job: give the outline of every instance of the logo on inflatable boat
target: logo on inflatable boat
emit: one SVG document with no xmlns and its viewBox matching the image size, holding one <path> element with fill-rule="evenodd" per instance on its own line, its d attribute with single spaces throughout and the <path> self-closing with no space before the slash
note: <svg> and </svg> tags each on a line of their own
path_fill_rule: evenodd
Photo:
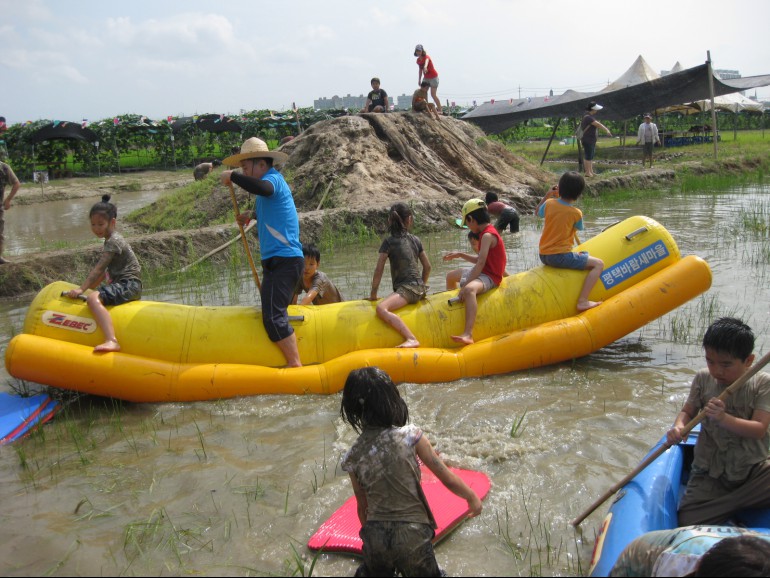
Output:
<svg viewBox="0 0 770 578">
<path fill-rule="evenodd" d="M 640 272 L 664 260 L 669 256 L 669 252 L 665 244 L 661 239 L 623 260 L 617 263 L 603 272 L 601 279 L 605 289 L 609 289 L 625 281 Z"/>
<path fill-rule="evenodd" d="M 45 325 L 88 334 L 96 331 L 96 324 L 94 320 L 87 318 L 50 311 L 45 311 L 41 319 Z"/>
</svg>

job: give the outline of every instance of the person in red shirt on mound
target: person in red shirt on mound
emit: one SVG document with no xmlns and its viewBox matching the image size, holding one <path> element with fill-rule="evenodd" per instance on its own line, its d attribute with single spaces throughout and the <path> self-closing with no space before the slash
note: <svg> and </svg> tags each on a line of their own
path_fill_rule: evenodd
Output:
<svg viewBox="0 0 770 578">
<path fill-rule="evenodd" d="M 418 85 L 421 85 L 424 79 L 430 83 L 430 88 L 431 96 L 435 104 L 438 115 L 442 115 L 442 108 L 441 103 L 437 95 L 437 90 L 439 83 L 438 73 L 435 68 L 431 58 L 424 49 L 423 44 L 417 44 L 415 48 L 414 54 L 417 58 L 416 62 L 419 70 L 418 75 Z"/>
</svg>

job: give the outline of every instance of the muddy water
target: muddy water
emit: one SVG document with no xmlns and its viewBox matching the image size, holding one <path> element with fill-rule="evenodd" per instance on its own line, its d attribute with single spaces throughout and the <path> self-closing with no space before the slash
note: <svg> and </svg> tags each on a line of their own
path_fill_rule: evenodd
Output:
<svg viewBox="0 0 770 578">
<path fill-rule="evenodd" d="M 100 201 L 102 192 L 96 191 L 92 196 L 65 200 L 49 201 L 43 204 L 16 204 L 6 215 L 5 231 L 6 243 L 4 254 L 9 257 L 26 253 L 44 251 L 90 243 L 94 241 L 88 218 L 89 211 L 93 204 Z M 157 200 L 166 191 L 160 190 L 144 190 L 133 192 L 123 191 L 113 195 L 113 201 L 118 203 L 120 215 L 126 215 Z"/>
<path fill-rule="evenodd" d="M 311 534 L 351 493 L 350 484 L 338 467 L 340 454 L 354 442 L 355 434 L 338 419 L 339 397 L 256 396 L 208 403 L 124 404 L 82 397 L 33 438 L 0 449 L 0 573 L 7 575 L 181 574 L 286 575 L 310 570 L 313 555 L 303 546 Z M 579 534 L 568 523 L 634 467 L 667 428 L 686 395 L 693 372 L 704 364 L 698 343 L 707 324 L 719 314 L 743 316 L 757 331 L 757 352 L 765 353 L 768 341 L 768 245 L 739 224 L 748 216 L 770 222 L 770 186 L 717 192 L 636 199 L 611 206 L 585 206 L 587 237 L 633 213 L 653 216 L 671 231 L 683 254 L 697 254 L 709 261 L 715 277 L 710 292 L 595 354 L 566 364 L 497 377 L 428 385 L 403 384 L 413 422 L 421 426 L 449 464 L 485 471 L 494 483 L 481 517 L 467 522 L 436 549 L 439 562 L 450 575 L 580 575 L 586 572 L 595 534 L 607 505 L 585 520 Z M 368 293 L 378 242 L 323 254 L 322 269 L 337 281 L 348 299 Z M 214 303 L 253 302 L 253 285 L 246 267 L 234 282 L 224 271 L 217 285 L 190 290 L 174 285 L 151 288 L 148 299 Z M 538 223 L 526 216 L 521 235 L 505 235 L 511 273 L 537 265 Z M 440 261 L 440 251 L 466 247 L 462 229 L 422 237 L 435 268 L 430 285 L 439 290 L 449 266 Z M 3 347 L 22 322 L 25 302 L 0 304 L 0 337 Z M 320 555 L 314 575 L 353 575 L 357 562 L 350 556 Z M 524 415 L 516 437 L 510 429 Z"/>
</svg>

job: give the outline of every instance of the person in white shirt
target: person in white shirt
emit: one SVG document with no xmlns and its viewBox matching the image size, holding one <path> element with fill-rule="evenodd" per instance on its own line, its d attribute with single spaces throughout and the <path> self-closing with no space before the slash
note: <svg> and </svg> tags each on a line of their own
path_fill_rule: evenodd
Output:
<svg viewBox="0 0 770 578">
<path fill-rule="evenodd" d="M 644 122 L 639 126 L 637 144 L 642 144 L 644 148 L 643 151 L 643 168 L 648 159 L 650 168 L 652 168 L 653 158 L 653 148 L 655 144 L 661 145 L 657 125 L 652 122 L 652 118 L 650 114 L 644 114 Z"/>
</svg>

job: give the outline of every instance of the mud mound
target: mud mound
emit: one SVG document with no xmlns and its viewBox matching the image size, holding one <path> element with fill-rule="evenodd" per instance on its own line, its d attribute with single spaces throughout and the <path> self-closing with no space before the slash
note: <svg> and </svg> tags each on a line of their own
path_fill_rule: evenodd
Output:
<svg viewBox="0 0 770 578">
<path fill-rule="evenodd" d="M 544 188 L 553 178 L 549 173 L 511 153 L 501 145 L 485 138 L 484 133 L 471 124 L 449 117 L 437 121 L 424 114 L 409 112 L 347 116 L 317 123 L 280 149 L 290 155 L 282 170 L 292 185 L 299 212 L 331 208 L 366 209 L 385 207 L 397 201 L 445 202 L 454 199 L 458 205 L 472 197 L 483 197 L 487 191 L 493 191 L 511 200 L 522 210 L 531 209 L 537 202 Z"/>
</svg>

